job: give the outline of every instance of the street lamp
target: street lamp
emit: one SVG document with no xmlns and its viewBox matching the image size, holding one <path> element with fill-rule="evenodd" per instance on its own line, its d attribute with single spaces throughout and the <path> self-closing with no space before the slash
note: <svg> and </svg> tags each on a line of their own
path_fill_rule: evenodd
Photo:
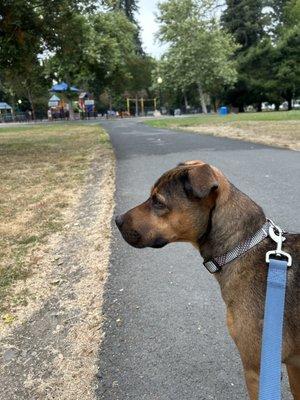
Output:
<svg viewBox="0 0 300 400">
<path fill-rule="evenodd" d="M 162 96 L 161 85 L 163 81 L 162 77 L 159 76 L 157 79 L 157 83 L 159 86 L 159 91 L 160 107 L 160 111 L 162 114 Z"/>
<path fill-rule="evenodd" d="M 19 99 L 17 101 L 17 107 L 15 111 L 17 112 L 15 113 L 19 113 L 20 111 L 20 105 L 22 104 L 22 100 L 20 99 Z"/>
</svg>

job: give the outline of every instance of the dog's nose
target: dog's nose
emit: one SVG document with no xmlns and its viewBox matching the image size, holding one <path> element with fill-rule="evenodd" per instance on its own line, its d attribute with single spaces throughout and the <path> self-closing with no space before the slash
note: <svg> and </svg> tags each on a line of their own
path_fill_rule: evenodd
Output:
<svg viewBox="0 0 300 400">
<path fill-rule="evenodd" d="M 116 215 L 115 222 L 118 228 L 121 228 L 124 222 L 124 218 L 123 215 L 118 215 L 117 217 Z"/>
</svg>

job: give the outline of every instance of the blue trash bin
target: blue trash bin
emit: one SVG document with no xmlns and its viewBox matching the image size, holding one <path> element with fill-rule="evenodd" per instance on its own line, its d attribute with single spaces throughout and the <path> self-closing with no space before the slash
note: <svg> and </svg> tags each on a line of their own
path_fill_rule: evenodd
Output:
<svg viewBox="0 0 300 400">
<path fill-rule="evenodd" d="M 221 106 L 223 107 L 220 107 L 219 111 L 219 115 L 224 116 L 226 116 L 228 114 L 228 110 L 226 106 Z"/>
</svg>

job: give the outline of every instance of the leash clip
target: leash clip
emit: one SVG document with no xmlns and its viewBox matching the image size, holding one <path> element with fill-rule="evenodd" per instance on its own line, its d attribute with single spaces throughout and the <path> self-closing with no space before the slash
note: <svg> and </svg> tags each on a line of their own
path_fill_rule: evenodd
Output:
<svg viewBox="0 0 300 400">
<path fill-rule="evenodd" d="M 283 242 L 287 239 L 283 236 L 283 230 L 278 226 L 273 223 L 273 221 L 269 220 L 271 224 L 269 228 L 269 235 L 273 241 L 277 242 L 277 246 L 276 250 L 272 250 L 267 252 L 266 255 L 266 262 L 269 263 L 272 255 L 276 257 L 282 258 L 283 257 L 287 259 L 287 265 L 289 268 L 292 264 L 292 258 L 290 254 L 282 250 L 282 246 Z"/>
</svg>

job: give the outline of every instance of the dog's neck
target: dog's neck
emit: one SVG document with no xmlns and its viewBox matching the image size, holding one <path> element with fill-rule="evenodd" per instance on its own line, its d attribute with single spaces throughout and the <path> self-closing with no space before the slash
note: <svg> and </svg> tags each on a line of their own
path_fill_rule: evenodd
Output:
<svg viewBox="0 0 300 400">
<path fill-rule="evenodd" d="M 216 200 L 215 206 L 211 213 L 208 225 L 208 231 L 204 240 L 199 242 L 198 246 L 202 257 L 206 260 L 223 255 L 256 233 L 266 221 L 265 215 L 262 209 L 252 200 L 246 195 L 240 191 L 227 181 L 228 188 L 226 197 L 221 197 Z"/>
</svg>

